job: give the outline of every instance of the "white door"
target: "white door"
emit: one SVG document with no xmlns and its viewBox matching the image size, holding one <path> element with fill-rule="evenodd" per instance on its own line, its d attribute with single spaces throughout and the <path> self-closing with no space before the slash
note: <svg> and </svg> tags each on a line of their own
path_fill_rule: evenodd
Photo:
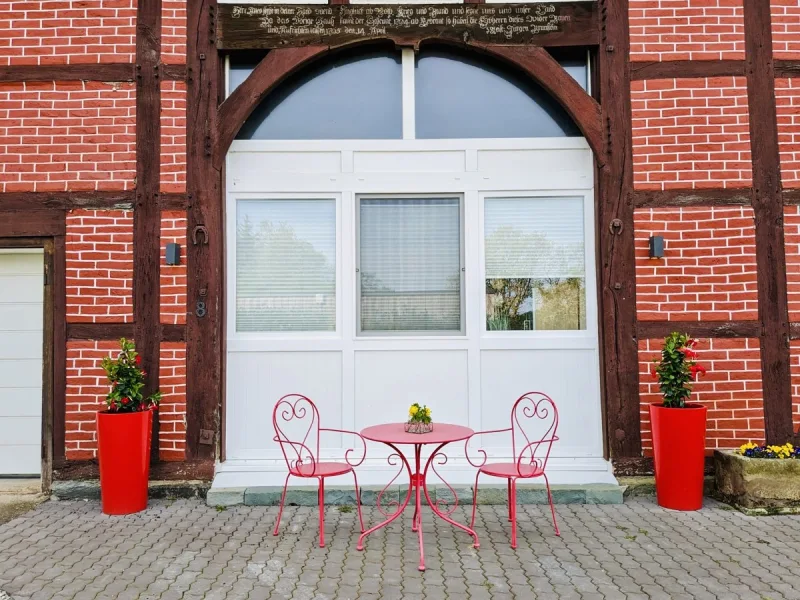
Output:
<svg viewBox="0 0 800 600">
<path fill-rule="evenodd" d="M 0 250 L 0 475 L 39 475 L 41 470 L 42 372 L 43 350 L 43 250 Z"/>
<path fill-rule="evenodd" d="M 272 410 L 281 395 L 301 392 L 316 402 L 324 427 L 359 430 L 372 424 L 403 421 L 413 401 L 432 407 L 434 422 L 465 424 L 477 431 L 508 427 L 513 401 L 528 391 L 551 394 L 560 409 L 559 439 L 547 467 L 553 483 L 613 482 L 609 464 L 603 457 L 595 270 L 593 156 L 586 141 L 542 108 L 547 102 L 504 73 L 489 72 L 449 55 L 404 50 L 400 61 L 385 55 L 336 66 L 309 79 L 265 115 L 259 111 L 231 147 L 227 163 L 227 344 L 226 461 L 219 465 L 213 486 L 229 487 L 282 484 L 286 469 L 280 450 L 272 441 Z M 372 444 L 358 477 L 366 485 L 385 483 L 394 476 L 385 448 Z M 451 483 L 465 484 L 474 480 L 474 471 L 465 460 L 463 444 L 452 444 L 444 471 Z M 351 439 L 332 434 L 320 440 L 322 459 L 341 458 Z M 511 460 L 511 440 L 487 440 L 485 448 L 494 460 Z M 311 109 L 324 96 L 325 109 Z M 232 67 L 231 82 L 242 78 Z"/>
</svg>

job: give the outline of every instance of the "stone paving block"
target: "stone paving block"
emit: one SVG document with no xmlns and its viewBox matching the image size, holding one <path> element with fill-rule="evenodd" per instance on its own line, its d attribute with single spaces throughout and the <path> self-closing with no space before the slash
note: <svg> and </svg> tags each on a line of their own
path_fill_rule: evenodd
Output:
<svg viewBox="0 0 800 600">
<path fill-rule="evenodd" d="M 625 486 L 600 484 L 593 484 L 585 486 L 585 504 L 622 504 L 626 488 Z"/>
<path fill-rule="evenodd" d="M 206 502 L 208 506 L 222 506 L 226 507 L 244 504 L 244 501 L 246 488 L 240 487 L 238 488 L 211 488 L 208 492 L 206 498 Z"/>
</svg>

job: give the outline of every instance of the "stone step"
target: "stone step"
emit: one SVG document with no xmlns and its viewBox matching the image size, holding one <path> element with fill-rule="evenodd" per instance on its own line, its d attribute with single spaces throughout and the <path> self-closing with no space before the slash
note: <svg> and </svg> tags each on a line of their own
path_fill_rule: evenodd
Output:
<svg viewBox="0 0 800 600">
<path fill-rule="evenodd" d="M 589 484 L 585 485 L 551 485 L 554 504 L 622 504 L 626 486 L 606 484 Z M 209 506 L 233 506 L 238 505 L 261 506 L 278 506 L 283 488 L 277 486 L 268 487 L 212 488 L 207 492 L 206 501 Z M 318 502 L 317 486 L 292 486 L 287 491 L 286 504 L 298 506 L 316 506 Z M 517 484 L 517 504 L 547 504 L 547 495 L 545 485 L 527 484 Z M 507 485 L 479 485 L 477 502 L 484 505 L 507 504 Z M 325 505 L 353 505 L 356 501 L 355 489 L 351 487 L 325 487 Z M 392 503 L 405 501 L 408 485 L 394 485 L 387 488 L 381 499 L 381 506 L 386 507 Z M 432 485 L 428 487 L 431 502 L 452 503 L 453 491 L 442 485 Z M 361 505 L 375 506 L 382 488 L 378 486 L 365 486 L 360 489 Z M 472 486 L 454 488 L 460 504 L 471 505 L 473 500 Z M 423 503 L 428 503 L 423 496 Z"/>
</svg>

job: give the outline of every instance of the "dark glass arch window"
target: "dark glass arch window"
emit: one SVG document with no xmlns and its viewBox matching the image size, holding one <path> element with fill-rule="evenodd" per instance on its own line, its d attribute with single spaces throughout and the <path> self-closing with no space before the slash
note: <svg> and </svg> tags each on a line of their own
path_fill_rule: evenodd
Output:
<svg viewBox="0 0 800 600">
<path fill-rule="evenodd" d="M 402 73 L 400 52 L 372 51 L 355 54 L 345 54 L 321 65 L 309 68 L 287 81 L 266 98 L 248 119 L 237 135 L 238 139 L 294 140 L 331 139 L 400 139 L 402 135 Z M 230 73 L 231 90 L 241 83 L 254 68 L 252 63 L 232 63 Z"/>
<path fill-rule="evenodd" d="M 436 49 L 420 52 L 415 69 L 416 121 L 416 138 L 422 139 L 465 138 L 520 138 L 581 136 L 580 132 L 570 117 L 550 95 L 534 82 L 517 73 L 477 56 Z"/>
</svg>

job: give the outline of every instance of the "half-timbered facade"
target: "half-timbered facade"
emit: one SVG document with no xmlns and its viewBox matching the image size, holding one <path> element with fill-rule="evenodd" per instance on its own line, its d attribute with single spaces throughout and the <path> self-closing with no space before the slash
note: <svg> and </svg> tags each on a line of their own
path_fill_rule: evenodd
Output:
<svg viewBox="0 0 800 600">
<path fill-rule="evenodd" d="M 300 391 L 316 399 L 327 421 L 349 429 L 401 418 L 413 400 L 431 405 L 439 418 L 483 429 L 499 426 L 515 397 L 532 388 L 552 393 L 560 407 L 562 436 L 554 463 L 555 482 L 587 483 L 650 470 L 651 440 L 646 405 L 659 397 L 648 368 L 662 337 L 677 328 L 695 336 L 709 375 L 696 385 L 696 399 L 709 407 L 708 451 L 758 440 L 785 443 L 800 423 L 800 301 L 800 5 L 797 0 L 594 0 L 521 3 L 283 3 L 167 0 L 0 1 L 0 281 L 0 474 L 41 471 L 44 480 L 96 477 L 95 415 L 106 393 L 99 363 L 124 335 L 135 340 L 148 374 L 148 387 L 165 393 L 152 450 L 154 478 L 213 478 L 219 486 L 271 485 L 280 464 L 271 440 L 271 407 L 281 394 Z M 664 238 L 664 257 L 649 257 L 650 236 Z M 179 260 L 167 259 L 167 244 L 179 244 Z M 380 456 L 375 455 L 374 478 L 381 480 Z"/>
</svg>

